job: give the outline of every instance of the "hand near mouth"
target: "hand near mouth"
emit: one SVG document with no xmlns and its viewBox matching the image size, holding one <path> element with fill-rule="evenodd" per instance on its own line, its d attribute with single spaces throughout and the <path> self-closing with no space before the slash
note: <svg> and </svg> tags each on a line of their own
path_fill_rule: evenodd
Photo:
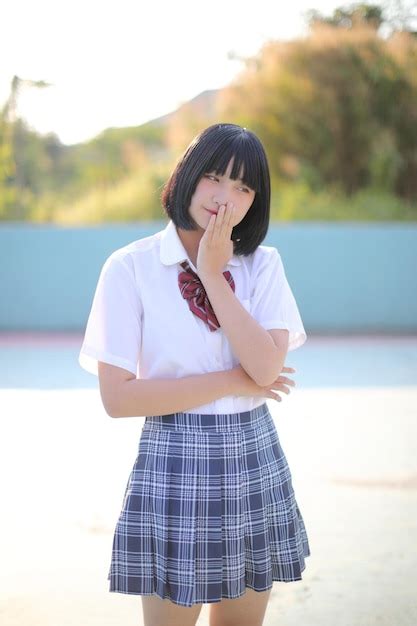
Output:
<svg viewBox="0 0 417 626">
<path fill-rule="evenodd" d="M 217 215 L 213 214 L 210 218 L 209 223 L 200 241 L 197 259 L 197 264 L 196 268 L 200 276 L 203 274 L 222 274 L 225 266 L 233 255 L 233 243 L 231 236 L 234 225 L 234 205 L 230 202 L 225 205 L 220 205 Z"/>
</svg>

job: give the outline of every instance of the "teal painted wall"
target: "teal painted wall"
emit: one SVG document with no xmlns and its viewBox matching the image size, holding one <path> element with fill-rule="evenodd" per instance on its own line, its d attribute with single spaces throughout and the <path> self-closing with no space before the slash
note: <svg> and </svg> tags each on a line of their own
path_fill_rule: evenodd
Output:
<svg viewBox="0 0 417 626">
<path fill-rule="evenodd" d="M 272 223 L 263 244 L 276 246 L 280 253 L 307 332 L 375 332 L 412 333 L 417 331 L 417 224 L 391 223 L 316 223 Z M 164 228 L 167 222 L 162 220 L 147 223 L 113 224 L 98 227 L 68 228 L 10 223 L 0 225 L 0 330 L 82 331 L 85 327 L 100 269 L 109 254 L 130 242 L 150 235 Z"/>
</svg>

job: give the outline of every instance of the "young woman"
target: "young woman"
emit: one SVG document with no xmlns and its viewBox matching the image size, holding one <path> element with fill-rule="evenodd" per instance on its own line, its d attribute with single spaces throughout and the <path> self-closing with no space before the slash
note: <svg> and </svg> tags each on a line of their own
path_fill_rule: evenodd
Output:
<svg viewBox="0 0 417 626">
<path fill-rule="evenodd" d="M 113 252 L 103 264 L 94 297 L 79 358 L 80 365 L 98 376 L 103 407 L 111 417 L 145 416 L 136 458 L 127 485 L 114 534 L 109 577 L 111 592 L 141 595 L 145 626 L 194 626 L 204 603 L 210 603 L 210 626 L 261 626 L 273 581 L 299 581 L 310 551 L 303 519 L 295 498 L 290 470 L 265 399 L 282 400 L 276 390 L 287 393 L 295 381 L 280 374 L 296 371 L 283 365 L 288 351 L 303 345 L 307 336 L 278 251 L 262 244 L 268 230 L 270 211 L 270 175 L 264 147 L 253 132 L 234 124 L 213 124 L 195 137 L 177 163 L 162 192 L 162 204 L 170 222 L 158 233 L 135 241 Z"/>
</svg>

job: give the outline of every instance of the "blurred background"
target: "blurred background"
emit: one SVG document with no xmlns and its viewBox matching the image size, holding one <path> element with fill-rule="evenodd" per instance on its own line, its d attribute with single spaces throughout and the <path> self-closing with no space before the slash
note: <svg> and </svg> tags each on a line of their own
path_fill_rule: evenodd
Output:
<svg viewBox="0 0 417 626">
<path fill-rule="evenodd" d="M 235 122 L 257 133 L 267 150 L 272 176 L 271 224 L 265 242 L 279 250 L 307 332 L 307 344 L 288 355 L 287 365 L 296 367 L 296 389 L 278 406 L 269 406 L 293 474 L 293 483 L 312 546 L 302 581 L 290 585 L 275 582 L 264 624 L 294 626 L 308 619 L 310 626 L 414 626 L 417 622 L 417 185 L 417 2 L 400 0 L 369 4 L 295 0 L 288 8 L 270 0 L 202 4 L 181 0 L 144 7 L 128 0 L 88 3 L 15 0 L 2 9 L 0 88 L 0 466 L 3 513 L 1 521 L 0 622 L 6 626 L 46 626 L 142 624 L 140 597 L 108 593 L 107 575 L 114 529 L 128 476 L 136 457 L 143 417 L 111 421 L 103 410 L 96 378 L 79 368 L 78 355 L 100 268 L 113 250 L 163 229 L 168 221 L 159 202 L 162 188 L 178 158 L 198 131 L 215 122 Z M 208 625 L 209 604 L 204 606 L 198 625 Z"/>
<path fill-rule="evenodd" d="M 265 0 L 256 5 L 213 2 L 209 7 L 183 2 L 161 8 L 158 3 L 144 10 L 125 0 L 117 4 L 73 3 L 64 6 L 44 0 L 35 5 L 18 1 L 8 6 L 2 32 L 1 113 L 0 220 L 70 226 L 161 219 L 159 190 L 180 154 L 198 130 L 221 119 L 240 124 L 258 133 L 268 152 L 273 178 L 272 220 L 303 220 L 414 221 L 417 214 L 417 65 L 416 2 L 390 2 L 379 5 L 357 4 L 345 9 L 332 2 L 317 2 L 316 9 L 298 0 L 290 11 Z M 203 12 L 196 21 L 197 8 Z"/>
</svg>

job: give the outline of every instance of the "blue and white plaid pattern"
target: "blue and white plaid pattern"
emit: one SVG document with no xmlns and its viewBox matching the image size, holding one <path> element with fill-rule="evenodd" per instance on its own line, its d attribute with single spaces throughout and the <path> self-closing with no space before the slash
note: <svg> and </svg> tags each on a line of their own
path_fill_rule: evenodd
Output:
<svg viewBox="0 0 417 626">
<path fill-rule="evenodd" d="M 111 564 L 108 576 L 110 583 L 109 591 L 129 594 L 154 595 L 188 607 L 198 603 L 210 603 L 241 596 L 247 587 L 260 591 L 271 589 L 273 581 L 301 581 L 301 573 L 305 568 L 305 557 L 311 555 L 303 519 L 295 498 L 289 466 L 279 441 L 276 428 L 266 403 L 252 410 L 240 413 L 208 415 L 185 413 L 146 417 L 139 444 L 138 453 L 126 487 L 122 508 L 114 533 Z"/>
</svg>

